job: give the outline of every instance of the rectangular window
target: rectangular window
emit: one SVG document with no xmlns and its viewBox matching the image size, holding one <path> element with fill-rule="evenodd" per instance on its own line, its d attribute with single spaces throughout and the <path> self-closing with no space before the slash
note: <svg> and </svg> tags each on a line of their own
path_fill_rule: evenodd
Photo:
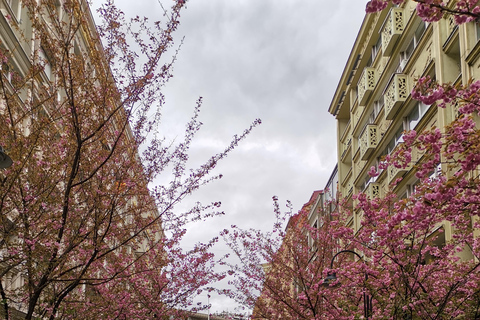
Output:
<svg viewBox="0 0 480 320">
<path fill-rule="evenodd" d="M 400 54 L 400 59 L 399 66 L 397 70 L 397 72 L 402 72 L 405 66 L 415 50 L 424 34 L 428 25 L 428 24 L 423 21 L 421 21 L 414 33 L 413 37 L 412 38 L 406 47 Z"/>
<path fill-rule="evenodd" d="M 477 41 L 480 40 L 480 22 L 475 22 L 476 39 Z"/>
<path fill-rule="evenodd" d="M 403 142 L 403 131 L 404 131 L 402 126 L 400 126 L 388 144 L 384 153 L 385 155 L 388 154 L 392 153 L 395 148 L 398 144 Z"/>
<path fill-rule="evenodd" d="M 429 178 L 433 180 L 439 178 L 441 175 L 442 177 L 442 168 L 440 162 L 435 168 L 431 174 Z"/>
<path fill-rule="evenodd" d="M 416 185 L 418 182 L 417 180 L 414 184 L 410 184 L 406 185 L 406 187 L 405 191 L 400 197 L 400 199 L 405 199 L 410 197 L 415 193 Z"/>
<path fill-rule="evenodd" d="M 40 47 L 39 52 L 39 56 L 41 59 L 41 63 L 43 64 L 44 68 L 44 72 L 48 79 L 49 80 L 51 80 L 52 70 L 50 61 L 44 49 Z"/>
<path fill-rule="evenodd" d="M 376 58 L 380 52 L 382 47 L 382 39 L 380 35 L 376 43 L 372 48 L 371 56 L 370 57 L 367 63 L 368 68 L 369 67 L 372 66 Z"/>
<path fill-rule="evenodd" d="M 417 102 L 415 106 L 406 119 L 406 125 L 405 130 L 414 130 L 417 125 L 429 109 L 430 105 L 427 105 L 422 102 Z"/>
<path fill-rule="evenodd" d="M 382 45 L 382 39 L 380 35 L 376 43 L 372 48 L 372 61 L 375 61 L 375 59 L 379 53 L 381 49 Z"/>
<path fill-rule="evenodd" d="M 16 19 L 18 20 L 20 19 L 21 9 L 21 5 L 20 0 L 7 0 L 8 4 L 10 7 Z"/>
</svg>

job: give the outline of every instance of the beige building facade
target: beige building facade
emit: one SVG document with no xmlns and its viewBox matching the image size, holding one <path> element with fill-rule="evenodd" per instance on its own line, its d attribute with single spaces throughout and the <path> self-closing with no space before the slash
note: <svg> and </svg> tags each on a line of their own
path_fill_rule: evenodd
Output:
<svg viewBox="0 0 480 320">
<path fill-rule="evenodd" d="M 379 170 L 379 164 L 384 156 L 391 153 L 403 140 L 403 132 L 414 129 L 418 132 L 433 126 L 442 128 L 456 118 L 457 112 L 453 106 L 442 109 L 413 100 L 410 94 L 417 78 L 429 76 L 441 83 L 459 83 L 466 84 L 471 78 L 480 79 L 480 30 L 477 22 L 456 26 L 452 16 L 447 16 L 435 23 L 426 23 L 415 14 L 417 2 L 407 1 L 402 4 L 375 14 L 367 14 L 363 22 L 329 108 L 329 112 L 337 119 L 338 178 L 340 195 L 354 205 L 351 195 L 364 192 L 371 197 L 378 197 L 389 188 L 390 183 L 403 176 L 402 180 L 393 191 L 401 197 L 411 194 L 417 181 L 411 165 L 405 169 L 388 168 L 388 170 Z M 355 211 L 349 218 L 348 224 L 356 232 L 361 226 L 362 212 Z M 452 233 L 451 228 L 445 223 L 442 241 L 448 240 Z M 368 172 L 373 165 L 380 173 L 378 177 L 369 177 Z M 421 160 L 422 154 L 416 153 L 412 154 L 412 163 Z M 432 175 L 443 173 L 440 165 Z"/>
</svg>

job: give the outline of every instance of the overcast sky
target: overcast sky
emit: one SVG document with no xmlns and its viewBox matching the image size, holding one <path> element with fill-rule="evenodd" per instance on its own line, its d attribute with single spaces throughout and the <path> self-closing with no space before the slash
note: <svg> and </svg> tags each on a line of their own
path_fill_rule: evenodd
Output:
<svg viewBox="0 0 480 320">
<path fill-rule="evenodd" d="M 208 240 L 233 224 L 246 228 L 270 229 L 273 219 L 272 196 L 277 195 L 282 203 L 291 199 L 296 212 L 309 199 L 313 191 L 324 187 L 336 163 L 336 133 L 334 117 L 328 113 L 328 108 L 363 18 L 366 0 L 189 0 L 181 18 L 181 25 L 176 35 L 177 42 L 184 36 L 184 43 L 178 55 L 173 78 L 165 89 L 166 105 L 163 114 L 163 131 L 168 138 L 181 137 L 198 98 L 202 96 L 204 100 L 200 120 L 205 124 L 192 146 L 191 161 L 200 163 L 227 146 L 232 136 L 240 133 L 257 117 L 264 122 L 224 161 L 217 166 L 216 173 L 222 173 L 224 178 L 198 192 L 192 200 L 221 201 L 225 216 L 209 220 L 206 224 L 190 226 L 185 244 Z M 157 0 L 116 0 L 126 12 L 133 14 L 162 14 Z M 212 311 L 232 310 L 235 304 L 225 298 L 212 296 Z M 227 252 L 221 244 L 216 250 L 219 256 Z M 165 6 L 171 6 L 172 0 L 162 0 Z"/>
</svg>

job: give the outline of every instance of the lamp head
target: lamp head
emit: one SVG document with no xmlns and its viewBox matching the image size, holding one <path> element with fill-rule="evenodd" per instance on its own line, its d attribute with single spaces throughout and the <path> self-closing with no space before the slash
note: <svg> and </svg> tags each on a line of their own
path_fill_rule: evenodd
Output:
<svg viewBox="0 0 480 320">
<path fill-rule="evenodd" d="M 336 273 L 332 272 L 334 273 L 328 273 L 327 277 L 324 280 L 322 284 L 323 287 L 330 287 L 331 284 L 337 281 Z M 339 283 L 338 283 L 334 285 L 335 287 L 339 285 Z"/>
<path fill-rule="evenodd" d="M 10 167 L 13 163 L 12 159 L 5 153 L 3 147 L 0 146 L 0 168 L 6 168 Z"/>
</svg>

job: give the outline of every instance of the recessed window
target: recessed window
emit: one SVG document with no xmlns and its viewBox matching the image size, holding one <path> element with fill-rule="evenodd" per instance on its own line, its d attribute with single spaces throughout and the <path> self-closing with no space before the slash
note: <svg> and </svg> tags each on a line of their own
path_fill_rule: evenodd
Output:
<svg viewBox="0 0 480 320">
<path fill-rule="evenodd" d="M 422 102 L 416 102 L 415 106 L 407 117 L 406 120 L 406 125 L 405 130 L 414 130 L 417 125 L 429 109 L 430 105 L 427 105 Z"/>
<path fill-rule="evenodd" d="M 52 70 L 51 64 L 49 59 L 44 49 L 40 47 L 39 52 L 39 56 L 41 59 L 41 63 L 42 63 L 44 68 L 44 72 L 48 79 L 51 80 Z"/>
<path fill-rule="evenodd" d="M 389 142 L 384 152 L 384 155 L 392 153 L 395 148 L 398 144 L 403 142 L 403 131 L 404 131 L 402 126 L 400 126 L 392 138 Z"/>
<path fill-rule="evenodd" d="M 419 43 L 425 32 L 428 25 L 428 24 L 423 21 L 421 21 L 419 25 L 417 27 L 414 33 L 412 38 L 408 43 L 404 50 L 400 53 L 400 60 L 399 65 L 398 72 L 402 72 L 406 64 L 412 55 Z"/>
<path fill-rule="evenodd" d="M 378 116 L 384 105 L 384 98 L 382 94 L 379 99 L 373 102 L 373 109 L 369 116 L 368 124 L 374 124 L 376 119 Z"/>
<path fill-rule="evenodd" d="M 480 40 L 480 22 L 475 22 L 475 26 L 476 38 L 477 41 Z"/>
<path fill-rule="evenodd" d="M 372 60 L 374 61 L 376 57 L 380 51 L 382 46 L 382 39 L 380 35 L 379 37 L 376 44 L 372 47 Z"/>
<path fill-rule="evenodd" d="M 21 7 L 20 0 L 9 0 L 7 1 L 16 19 L 19 20 L 20 18 L 21 11 Z"/>
</svg>

